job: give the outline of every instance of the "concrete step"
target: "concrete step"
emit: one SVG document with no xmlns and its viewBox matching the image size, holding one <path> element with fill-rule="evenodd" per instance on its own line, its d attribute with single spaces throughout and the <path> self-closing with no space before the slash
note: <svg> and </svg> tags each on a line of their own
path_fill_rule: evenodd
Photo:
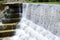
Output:
<svg viewBox="0 0 60 40">
<path fill-rule="evenodd" d="M 9 37 L 13 36 L 15 32 L 15 30 L 2 30 L 4 31 L 0 31 L 0 38 Z"/>
<path fill-rule="evenodd" d="M 17 23 L 13 23 L 5 24 L 0 23 L 0 38 L 9 37 L 13 36 L 15 33 L 15 31 Z"/>
<path fill-rule="evenodd" d="M 16 25 L 18 24 L 16 23 L 11 23 L 7 24 L 0 24 L 0 31 L 8 30 L 17 29 Z"/>
</svg>

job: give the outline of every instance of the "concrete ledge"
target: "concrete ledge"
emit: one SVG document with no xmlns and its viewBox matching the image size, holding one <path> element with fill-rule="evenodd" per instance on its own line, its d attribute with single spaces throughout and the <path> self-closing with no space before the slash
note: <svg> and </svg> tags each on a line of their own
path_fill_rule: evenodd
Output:
<svg viewBox="0 0 60 40">
<path fill-rule="evenodd" d="M 0 26 L 10 26 L 18 24 L 16 23 L 12 23 L 4 24 L 0 23 Z"/>
<path fill-rule="evenodd" d="M 14 36 L 15 30 L 6 30 L 4 31 L 0 31 L 0 38 L 9 37 Z"/>
<path fill-rule="evenodd" d="M 8 32 L 12 32 L 16 30 L 2 30 L 4 31 L 0 31 L 0 33 Z"/>
</svg>

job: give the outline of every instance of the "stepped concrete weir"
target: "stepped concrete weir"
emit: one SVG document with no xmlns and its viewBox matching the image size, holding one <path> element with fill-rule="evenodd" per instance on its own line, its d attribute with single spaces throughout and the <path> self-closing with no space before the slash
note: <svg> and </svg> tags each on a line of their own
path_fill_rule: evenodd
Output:
<svg viewBox="0 0 60 40">
<path fill-rule="evenodd" d="M 23 9 L 22 8 L 23 11 L 21 15 L 22 15 L 22 18 L 19 19 L 21 19 L 16 26 L 18 29 L 15 30 L 15 35 L 9 38 L 8 40 L 60 40 L 60 33 L 59 28 L 60 30 L 60 24 L 59 26 L 60 22 L 60 15 L 59 17 L 60 11 L 60 5 L 58 4 L 48 4 L 34 3 L 23 3 L 22 7 Z M 9 18 L 10 18 L 10 17 L 9 16 Z"/>
</svg>

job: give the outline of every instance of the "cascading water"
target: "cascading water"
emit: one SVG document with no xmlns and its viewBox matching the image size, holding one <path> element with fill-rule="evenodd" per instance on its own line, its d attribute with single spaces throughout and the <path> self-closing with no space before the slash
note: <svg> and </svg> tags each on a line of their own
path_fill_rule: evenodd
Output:
<svg viewBox="0 0 60 40">
<path fill-rule="evenodd" d="M 15 36 L 12 37 L 11 40 L 60 40 L 60 39 L 59 32 L 60 34 L 59 28 L 60 28 L 59 24 L 60 20 L 59 22 L 60 18 L 59 17 L 60 9 L 60 5 L 58 5 L 50 4 L 52 5 L 48 4 L 35 4 L 23 3 L 23 12 L 21 21 L 18 23 L 17 27 L 20 27 L 17 29 L 16 30 Z"/>
</svg>

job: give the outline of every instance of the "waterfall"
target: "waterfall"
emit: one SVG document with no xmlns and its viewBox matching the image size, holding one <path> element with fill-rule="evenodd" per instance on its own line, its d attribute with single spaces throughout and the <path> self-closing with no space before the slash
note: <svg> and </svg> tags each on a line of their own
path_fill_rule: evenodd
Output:
<svg viewBox="0 0 60 40">
<path fill-rule="evenodd" d="M 60 18 L 59 14 L 60 12 L 60 5 L 52 4 L 32 4 L 34 3 L 31 4 L 27 3 L 23 3 L 23 12 L 21 20 L 18 24 L 18 25 L 16 26 L 20 28 L 16 29 L 15 37 L 14 35 L 11 39 L 14 40 L 60 40 L 60 34 L 59 36 L 60 30 L 59 32 L 60 27 L 59 23 L 60 25 L 60 20 L 59 22 Z"/>
</svg>

